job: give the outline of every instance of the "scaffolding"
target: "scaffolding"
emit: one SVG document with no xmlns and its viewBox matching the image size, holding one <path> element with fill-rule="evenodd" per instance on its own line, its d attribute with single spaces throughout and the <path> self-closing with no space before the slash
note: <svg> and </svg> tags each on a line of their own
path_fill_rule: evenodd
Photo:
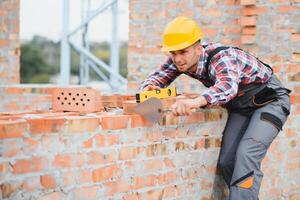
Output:
<svg viewBox="0 0 300 200">
<path fill-rule="evenodd" d="M 64 85 L 68 85 L 70 81 L 71 57 L 71 46 L 77 52 L 79 53 L 80 57 L 79 84 L 87 84 L 89 80 L 90 69 L 94 70 L 96 74 L 106 82 L 112 89 L 116 89 L 120 86 L 127 85 L 127 81 L 124 77 L 119 74 L 119 53 L 118 30 L 118 0 L 107 0 L 102 3 L 96 10 L 91 10 L 91 0 L 82 0 L 82 20 L 80 24 L 75 28 L 71 31 L 69 30 L 70 0 L 63 0 L 63 20 L 61 46 L 60 76 L 60 83 Z M 110 66 L 101 60 L 91 53 L 90 48 L 88 30 L 89 32 L 89 23 L 96 17 L 100 14 L 105 11 L 111 7 L 112 17 L 112 24 L 110 48 Z M 81 43 L 77 44 L 72 37 L 81 30 Z M 109 77 L 103 73 L 103 69 L 109 73 Z"/>
</svg>

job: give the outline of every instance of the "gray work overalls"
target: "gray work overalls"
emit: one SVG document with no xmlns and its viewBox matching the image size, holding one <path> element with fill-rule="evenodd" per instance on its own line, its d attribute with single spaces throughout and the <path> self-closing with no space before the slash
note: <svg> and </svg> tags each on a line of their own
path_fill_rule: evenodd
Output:
<svg viewBox="0 0 300 200">
<path fill-rule="evenodd" d="M 266 84 L 258 84 L 240 85 L 237 97 L 228 102 L 225 106 L 229 113 L 228 119 L 224 130 L 218 164 L 224 178 L 230 190 L 229 200 L 257 200 L 263 173 L 260 168 L 262 159 L 264 158 L 270 145 L 277 135 L 286 121 L 289 114 L 290 106 L 290 99 L 289 95 L 290 91 L 284 87 L 274 74 Z"/>
</svg>

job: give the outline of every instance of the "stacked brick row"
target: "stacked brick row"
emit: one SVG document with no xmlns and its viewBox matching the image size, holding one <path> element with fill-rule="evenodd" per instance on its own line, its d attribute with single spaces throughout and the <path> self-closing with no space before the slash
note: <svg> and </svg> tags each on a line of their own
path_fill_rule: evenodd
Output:
<svg viewBox="0 0 300 200">
<path fill-rule="evenodd" d="M 99 112 L 87 114 L 83 116 L 75 112 L 40 112 L 6 113 L 0 115 L 0 141 L 1 145 L 0 152 L 0 194 L 3 199 L 93 199 L 170 199 L 174 198 L 185 199 L 193 199 L 200 196 L 208 198 L 213 189 L 217 191 L 224 190 L 224 185 L 216 173 L 216 163 L 220 145 L 221 131 L 225 122 L 226 115 L 222 109 L 215 109 L 211 111 L 206 110 L 194 114 L 183 121 L 179 119 L 167 117 L 164 119 L 163 126 L 151 125 L 138 115 L 129 115 Z M 222 195 L 220 191 L 214 195 Z"/>
<path fill-rule="evenodd" d="M 0 2 L 0 84 L 12 84 L 20 82 L 20 66 L 19 62 L 20 62 L 20 53 L 19 30 L 19 0 L 5 0 Z"/>
<path fill-rule="evenodd" d="M 216 168 L 222 133 L 227 116 L 225 111 L 219 108 L 194 113 L 185 119 L 166 115 L 161 125 L 152 125 L 139 115 L 108 112 L 98 112 L 83 114 L 77 112 L 31 111 L 4 113 L 0 113 L 0 194 L 3 199 L 93 199 L 140 199 L 144 200 L 167 199 L 224 199 L 228 192 Z M 300 195 L 300 184 L 299 180 L 300 157 L 299 121 L 300 115 L 300 85 L 293 88 L 291 117 L 280 134 L 273 143 L 262 165 L 265 176 L 262 183 L 260 199 L 297 199 Z"/>
</svg>

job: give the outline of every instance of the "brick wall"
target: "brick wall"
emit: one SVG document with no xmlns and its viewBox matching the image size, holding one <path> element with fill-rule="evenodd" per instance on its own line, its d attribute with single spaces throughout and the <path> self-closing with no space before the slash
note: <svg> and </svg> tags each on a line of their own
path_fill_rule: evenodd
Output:
<svg viewBox="0 0 300 200">
<path fill-rule="evenodd" d="M 166 58 L 160 51 L 162 40 L 162 33 L 166 24 L 176 16 L 183 15 L 191 17 L 199 23 L 205 35 L 204 41 L 220 42 L 227 45 L 237 45 L 259 57 L 266 62 L 271 64 L 279 76 L 285 83 L 289 81 L 300 81 L 300 26 L 299 22 L 300 18 L 300 0 L 227 0 L 193 1 L 189 0 L 141 1 L 132 0 L 129 2 L 130 10 L 130 21 L 128 65 L 129 74 L 128 76 L 130 88 L 137 88 L 140 82 L 148 75 L 160 66 Z M 201 84 L 183 75 L 175 83 L 179 90 L 187 92 L 198 91 L 202 90 Z"/>
<path fill-rule="evenodd" d="M 0 84 L 12 84 L 20 82 L 20 66 L 19 62 L 20 52 L 19 29 L 19 0 L 1 0 L 0 3 Z"/>
<path fill-rule="evenodd" d="M 84 115 L 74 112 L 32 111 L 0 113 L 0 199 L 15 199 L 64 200 L 119 199 L 130 200 L 181 199 L 185 200 L 196 199 L 224 199 L 228 192 L 216 167 L 221 140 L 222 132 L 227 116 L 225 110 L 218 108 L 195 113 L 183 121 L 170 115 L 166 116 L 161 126 L 148 124 L 140 115 L 115 114 L 117 112 L 97 112 Z M 262 166 L 265 176 L 262 183 L 260 199 L 265 200 L 271 200 L 284 199 L 295 200 L 300 198 L 300 153 L 299 125 L 300 109 L 300 84 L 293 89 L 298 92 L 293 95 L 292 116 L 280 134 L 271 146 Z"/>
</svg>

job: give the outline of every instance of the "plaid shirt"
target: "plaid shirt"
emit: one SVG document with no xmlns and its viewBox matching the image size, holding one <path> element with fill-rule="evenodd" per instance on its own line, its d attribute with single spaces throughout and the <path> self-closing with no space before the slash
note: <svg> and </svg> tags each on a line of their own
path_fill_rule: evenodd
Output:
<svg viewBox="0 0 300 200">
<path fill-rule="evenodd" d="M 208 70 L 205 67 L 207 61 L 208 53 L 223 45 L 210 43 L 211 44 L 203 44 L 202 52 L 199 59 L 196 72 L 185 72 L 183 73 L 202 82 L 208 89 L 201 94 L 207 101 L 209 105 L 223 105 L 232 99 L 237 95 L 239 84 L 249 84 L 254 82 L 259 83 L 264 83 L 268 81 L 272 74 L 272 70 L 260 62 L 253 56 L 243 51 L 234 48 L 230 48 L 222 51 L 215 55 L 211 60 Z M 142 82 L 140 89 L 142 89 L 148 85 L 156 85 L 162 88 L 166 87 L 183 72 L 178 71 L 171 58 L 168 58 L 167 62 L 160 67 L 160 69 L 151 74 L 146 80 Z"/>
</svg>

